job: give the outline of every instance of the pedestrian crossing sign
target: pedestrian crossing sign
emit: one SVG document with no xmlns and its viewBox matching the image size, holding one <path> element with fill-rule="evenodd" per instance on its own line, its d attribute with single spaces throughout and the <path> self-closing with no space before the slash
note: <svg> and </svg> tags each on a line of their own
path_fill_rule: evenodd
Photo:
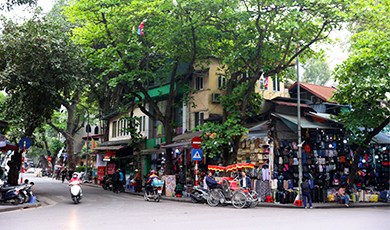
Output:
<svg viewBox="0 0 390 230">
<path fill-rule="evenodd" d="M 202 150 L 200 149 L 193 149 L 192 152 L 192 160 L 202 160 Z"/>
</svg>

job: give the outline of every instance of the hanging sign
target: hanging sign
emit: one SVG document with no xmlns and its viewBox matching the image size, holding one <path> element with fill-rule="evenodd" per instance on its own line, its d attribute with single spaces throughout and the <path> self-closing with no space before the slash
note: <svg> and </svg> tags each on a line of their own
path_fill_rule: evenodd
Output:
<svg viewBox="0 0 390 230">
<path fill-rule="evenodd" d="M 107 155 L 103 157 L 102 161 L 106 162 L 110 162 L 112 158 L 111 156 L 107 156 Z"/>
<path fill-rule="evenodd" d="M 115 173 L 115 168 L 116 164 L 114 163 L 108 163 L 107 166 L 107 174 L 111 175 Z"/>
</svg>

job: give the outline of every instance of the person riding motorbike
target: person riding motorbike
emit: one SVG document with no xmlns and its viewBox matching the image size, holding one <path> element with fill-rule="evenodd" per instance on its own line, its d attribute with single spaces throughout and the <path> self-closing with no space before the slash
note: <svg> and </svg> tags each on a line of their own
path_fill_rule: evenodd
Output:
<svg viewBox="0 0 390 230">
<path fill-rule="evenodd" d="M 146 186 L 145 188 L 147 192 L 148 197 L 150 195 L 150 191 L 154 190 L 153 189 L 152 183 L 154 179 L 159 179 L 157 175 L 156 174 L 155 170 L 151 170 L 151 174 L 146 182 Z"/>
<path fill-rule="evenodd" d="M 212 178 L 212 174 L 211 171 L 209 171 L 207 172 L 206 181 L 205 179 L 207 186 L 210 188 L 208 189 L 222 188 L 222 186 L 216 181 Z"/>
<path fill-rule="evenodd" d="M 81 179 L 78 177 L 77 173 L 73 173 L 72 177 L 69 182 L 69 186 L 72 182 L 77 181 L 78 181 L 80 185 L 81 184 L 82 183 Z M 84 196 L 83 195 L 82 191 L 81 186 L 80 187 L 80 197 Z"/>
</svg>

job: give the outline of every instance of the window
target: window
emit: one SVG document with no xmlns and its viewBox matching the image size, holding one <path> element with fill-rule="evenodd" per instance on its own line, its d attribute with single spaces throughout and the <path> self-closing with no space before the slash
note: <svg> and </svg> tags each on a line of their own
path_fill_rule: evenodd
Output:
<svg viewBox="0 0 390 230">
<path fill-rule="evenodd" d="M 117 124 L 118 122 L 117 121 L 113 121 L 112 126 L 113 126 L 112 129 L 112 136 L 114 139 L 117 135 Z"/>
<path fill-rule="evenodd" d="M 223 90 L 226 89 L 226 78 L 223 76 L 218 76 L 218 88 L 219 90 Z"/>
<path fill-rule="evenodd" d="M 273 78 L 273 91 L 276 92 L 280 92 L 280 82 L 278 78 L 276 76 L 274 80 Z"/>
<path fill-rule="evenodd" d="M 86 127 L 86 131 L 87 133 L 91 133 L 91 126 L 88 124 Z"/>
<path fill-rule="evenodd" d="M 261 78 L 260 76 L 259 83 L 259 89 L 262 90 L 268 90 L 268 78 L 269 77 L 265 78 L 262 76 Z"/>
<path fill-rule="evenodd" d="M 194 114 L 194 128 L 199 125 L 205 124 L 204 123 L 204 112 L 197 112 L 195 113 Z"/>
<path fill-rule="evenodd" d="M 141 116 L 140 119 L 140 132 L 143 132 L 147 129 L 145 128 L 146 122 L 146 116 Z"/>
<path fill-rule="evenodd" d="M 99 127 L 97 125 L 94 130 L 94 134 L 99 134 Z"/>
<path fill-rule="evenodd" d="M 198 90 L 203 90 L 203 76 L 196 76 L 195 79 L 195 89 Z"/>
</svg>

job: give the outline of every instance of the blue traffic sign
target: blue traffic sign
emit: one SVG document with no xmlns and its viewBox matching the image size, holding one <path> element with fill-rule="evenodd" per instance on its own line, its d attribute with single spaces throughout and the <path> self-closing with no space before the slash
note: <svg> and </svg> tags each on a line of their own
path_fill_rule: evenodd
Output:
<svg viewBox="0 0 390 230">
<path fill-rule="evenodd" d="M 202 160 L 202 150 L 200 149 L 193 149 L 192 152 L 192 160 Z"/>
<path fill-rule="evenodd" d="M 26 146 L 25 146 L 27 150 L 30 146 L 31 148 L 31 140 L 28 138 L 22 138 L 19 142 L 19 146 L 22 150 L 24 146 L 24 142 L 26 142 Z"/>
</svg>

